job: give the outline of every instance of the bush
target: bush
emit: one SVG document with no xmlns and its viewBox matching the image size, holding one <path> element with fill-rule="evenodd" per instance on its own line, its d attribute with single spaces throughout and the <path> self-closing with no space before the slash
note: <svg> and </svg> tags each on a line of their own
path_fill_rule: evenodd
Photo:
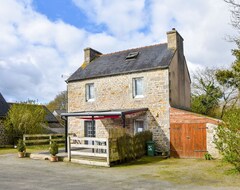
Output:
<svg viewBox="0 0 240 190">
<path fill-rule="evenodd" d="M 52 142 L 50 146 L 49 151 L 52 156 L 56 156 L 57 153 L 58 155 L 58 146 L 56 142 Z"/>
<path fill-rule="evenodd" d="M 215 139 L 215 143 L 217 147 L 222 154 L 225 160 L 229 162 L 234 165 L 236 169 L 240 172 L 240 109 L 238 108 L 239 109 L 234 109 L 228 110 L 225 114 L 223 118 L 224 123 L 221 123 L 217 129 Z"/>
<path fill-rule="evenodd" d="M 26 147 L 22 139 L 19 139 L 17 144 L 17 148 L 18 152 L 22 152 L 26 151 Z"/>
<path fill-rule="evenodd" d="M 212 160 L 213 158 L 211 154 L 207 153 L 204 155 L 204 156 L 206 160 Z"/>
<path fill-rule="evenodd" d="M 131 136 L 129 134 L 125 134 L 121 137 L 117 138 L 117 145 L 118 153 L 120 161 L 132 160 L 140 157 L 146 154 L 146 142 L 150 140 L 152 140 L 152 133 L 149 131 L 145 131 L 135 134 L 137 135 Z"/>
</svg>

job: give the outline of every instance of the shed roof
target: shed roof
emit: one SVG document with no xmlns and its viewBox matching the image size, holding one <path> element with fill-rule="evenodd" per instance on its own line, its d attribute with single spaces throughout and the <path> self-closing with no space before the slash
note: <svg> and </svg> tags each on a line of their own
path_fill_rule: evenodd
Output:
<svg viewBox="0 0 240 190">
<path fill-rule="evenodd" d="M 68 78 L 66 82 L 70 82 L 79 80 L 83 80 L 93 78 L 108 76 L 122 74 L 130 73 L 162 68 L 168 68 L 174 54 L 175 50 L 167 48 L 167 43 L 162 43 L 164 44 L 159 44 L 132 49 L 117 52 L 108 54 L 104 54 L 100 56 L 92 61 L 85 67 L 82 66 Z M 125 59 L 131 52 L 140 52 L 135 59 Z"/>
</svg>

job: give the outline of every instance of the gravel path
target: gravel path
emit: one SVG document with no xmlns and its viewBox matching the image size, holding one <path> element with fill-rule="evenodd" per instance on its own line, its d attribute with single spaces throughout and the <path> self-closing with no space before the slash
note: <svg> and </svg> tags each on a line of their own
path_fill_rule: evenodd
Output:
<svg viewBox="0 0 240 190">
<path fill-rule="evenodd" d="M 44 160 L 34 160 L 27 158 L 18 159 L 15 155 L 0 155 L 0 190 L 12 190 L 16 189 L 21 190 L 41 190 L 46 189 L 50 190 L 54 189 L 59 190 L 74 190 L 76 189 L 85 190 L 100 189 L 98 190 L 113 189 L 126 189 L 137 190 L 152 189 L 150 190 L 178 189 L 182 190 L 189 189 L 231 190 L 240 189 L 235 187 L 226 187 L 198 186 L 190 184 L 178 185 L 168 181 L 164 181 L 152 175 L 157 169 L 152 165 L 142 165 L 131 167 L 116 167 L 108 168 L 88 166 L 63 162 L 52 163 Z"/>
</svg>

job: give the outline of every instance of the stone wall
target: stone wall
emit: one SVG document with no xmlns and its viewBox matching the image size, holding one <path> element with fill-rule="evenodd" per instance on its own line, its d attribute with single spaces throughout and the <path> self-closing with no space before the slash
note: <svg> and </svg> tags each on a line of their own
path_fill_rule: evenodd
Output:
<svg viewBox="0 0 240 190">
<path fill-rule="evenodd" d="M 159 70 L 121 75 L 100 78 L 83 81 L 70 82 L 68 85 L 68 112 L 93 111 L 120 109 L 128 109 L 147 108 L 150 110 L 145 113 L 141 113 L 127 116 L 126 121 L 126 131 L 132 135 L 134 131 L 133 127 L 134 123 L 134 119 L 144 118 L 145 122 L 145 128 L 153 132 L 153 138 L 157 145 L 157 149 L 165 149 L 169 150 L 170 143 L 169 142 L 170 137 L 169 130 L 169 94 L 168 71 L 167 69 L 161 70 Z M 114 128 L 122 128 L 122 123 L 121 119 L 106 119 L 104 120 L 96 120 L 96 137 L 108 137 L 108 130 Z M 84 135 L 84 121 L 77 118 L 69 118 L 69 132 L 75 133 L 82 138 Z M 144 77 L 144 98 L 133 98 L 132 85 L 133 78 Z M 91 102 L 86 102 L 85 97 L 85 85 L 89 83 L 94 83 L 95 93 L 95 101 Z"/>
<path fill-rule="evenodd" d="M 214 158 L 219 158 L 221 157 L 219 152 L 214 143 L 214 136 L 216 133 L 216 129 L 218 126 L 214 124 L 208 123 L 206 124 L 207 130 L 207 149 L 208 153 L 210 153 L 213 157 Z"/>
<path fill-rule="evenodd" d="M 3 124 L 4 120 L 2 119 L 0 119 L 0 146 L 8 145 L 9 144 L 9 140 L 5 132 L 4 133 L 4 128 Z"/>
</svg>

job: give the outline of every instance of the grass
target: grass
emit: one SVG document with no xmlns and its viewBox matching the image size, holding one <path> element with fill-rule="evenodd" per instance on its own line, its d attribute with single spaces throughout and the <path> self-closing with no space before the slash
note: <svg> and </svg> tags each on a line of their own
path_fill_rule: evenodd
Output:
<svg viewBox="0 0 240 190">
<path fill-rule="evenodd" d="M 233 186 L 240 187 L 240 173 L 234 172 L 233 166 L 227 163 L 220 160 L 215 160 L 193 159 L 173 159 L 175 158 L 167 159 L 162 159 L 158 157 L 144 157 L 140 159 L 133 162 L 127 163 L 116 167 L 120 169 L 125 169 L 130 168 L 134 169 L 143 174 L 141 174 L 144 178 L 151 179 L 153 178 L 156 179 L 169 181 L 178 184 L 191 184 L 202 185 L 207 186 L 207 185 L 220 187 L 223 186 Z M 139 171 L 144 170 L 141 172 Z"/>
</svg>

